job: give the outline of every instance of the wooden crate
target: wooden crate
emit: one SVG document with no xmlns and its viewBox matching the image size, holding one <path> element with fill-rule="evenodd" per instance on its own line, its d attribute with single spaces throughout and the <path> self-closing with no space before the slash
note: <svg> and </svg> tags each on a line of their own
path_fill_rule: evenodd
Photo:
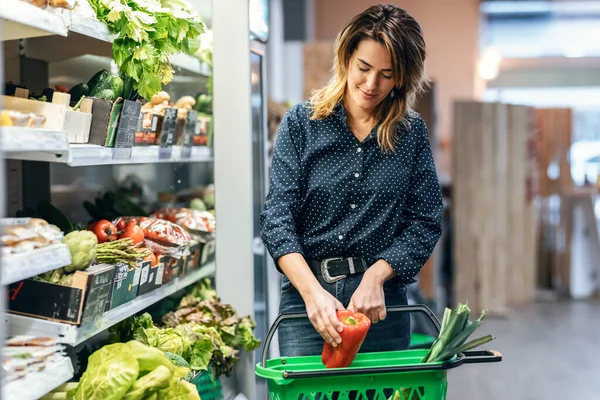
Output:
<svg viewBox="0 0 600 400">
<path fill-rule="evenodd" d="M 455 126 L 452 144 L 453 164 L 454 288 L 454 298 L 456 302 L 468 302 L 473 310 L 485 309 L 494 314 L 504 314 L 507 307 L 523 303 L 532 297 L 534 289 L 531 275 L 536 265 L 531 259 L 535 249 L 531 235 L 533 214 L 530 201 L 527 196 L 528 178 L 527 167 L 529 163 L 528 141 L 531 135 L 533 112 L 531 108 L 523 106 L 511 106 L 499 103 L 457 102 L 455 106 Z"/>
</svg>

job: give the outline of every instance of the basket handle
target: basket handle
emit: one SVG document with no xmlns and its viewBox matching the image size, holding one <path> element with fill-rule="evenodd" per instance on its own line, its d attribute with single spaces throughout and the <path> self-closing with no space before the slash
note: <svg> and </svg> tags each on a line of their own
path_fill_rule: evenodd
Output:
<svg viewBox="0 0 600 400">
<path fill-rule="evenodd" d="M 268 332 L 263 346 L 261 358 L 261 365 L 264 369 L 266 366 L 266 358 L 273 337 L 277 329 L 282 321 L 292 319 L 299 319 L 308 318 L 307 313 L 289 313 L 287 314 L 280 314 L 273 323 Z M 426 314 L 430 319 L 439 334 L 441 327 L 439 320 L 431 310 L 431 309 L 424 305 L 419 304 L 417 305 L 406 305 L 386 307 L 387 312 L 421 312 Z"/>
<path fill-rule="evenodd" d="M 495 350 L 475 350 L 473 351 L 469 351 L 463 352 L 464 357 L 464 363 L 466 364 L 485 363 L 498 362 L 502 361 L 502 354 Z"/>
</svg>

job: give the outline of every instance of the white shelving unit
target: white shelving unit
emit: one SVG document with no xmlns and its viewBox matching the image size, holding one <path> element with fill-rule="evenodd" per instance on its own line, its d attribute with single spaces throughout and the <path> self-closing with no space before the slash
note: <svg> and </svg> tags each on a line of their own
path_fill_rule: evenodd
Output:
<svg viewBox="0 0 600 400">
<path fill-rule="evenodd" d="M 131 158 L 115 158 L 115 149 L 101 146 L 84 144 L 72 144 L 64 151 L 48 151 L 39 149 L 28 151 L 16 151 L 6 154 L 6 158 L 22 160 L 62 163 L 75 167 L 84 166 L 107 165 L 159 163 L 186 162 L 213 162 L 212 152 L 209 148 L 201 146 L 196 146 L 191 148 L 191 152 L 188 158 L 182 157 L 182 146 L 173 146 L 170 158 L 160 158 L 159 153 L 159 146 L 152 146 L 136 147 L 132 148 Z"/>
<path fill-rule="evenodd" d="M 70 380 L 73 376 L 74 372 L 71 360 L 67 357 L 63 357 L 50 364 L 43 370 L 39 372 L 27 374 L 24 378 L 10 382 L 2 387 L 2 399 L 32 400 L 36 400 Z"/>
<path fill-rule="evenodd" d="M 59 16 L 55 15 L 28 3 L 18 0 L 2 0 L 0 11 L 0 18 L 1 34 L 2 40 L 11 40 L 53 35 L 67 36 L 68 28 L 63 19 Z"/>
<path fill-rule="evenodd" d="M 158 146 L 133 147 L 130 160 L 114 159 L 114 149 L 99 146 L 67 144 L 62 140 L 64 132 L 44 132 L 44 138 L 36 136 L 37 140 L 25 140 L 15 128 L 4 128 L 0 133 L 0 148 L 3 158 L 66 164 L 72 167 L 125 164 L 152 164 L 164 162 L 214 162 L 216 195 L 216 208 L 219 214 L 219 224 L 216 251 L 220 266 L 217 272 L 214 262 L 106 313 L 91 325 L 78 327 L 29 317 L 4 313 L 0 331 L 11 336 L 21 334 L 54 337 L 66 345 L 78 345 L 153 304 L 207 276 L 216 276 L 218 293 L 224 302 L 231 304 L 242 314 L 253 314 L 252 189 L 252 127 L 248 27 L 249 13 L 247 0 L 203 1 L 212 2 L 214 35 L 214 83 L 215 103 L 214 125 L 219 131 L 215 136 L 215 151 L 202 147 L 192 147 L 190 158 L 182 158 L 180 146 L 174 146 L 170 159 L 160 159 Z M 50 63 L 63 62 L 83 55 L 111 57 L 110 44 L 114 37 L 104 24 L 90 16 L 89 11 L 80 8 L 87 0 L 79 0 L 79 7 L 72 11 L 61 9 L 40 9 L 19 0 L 0 0 L 0 40 L 33 39 L 25 42 L 20 54 L 24 57 Z M 36 376 L 35 380 L 47 384 L 42 387 L 27 383 L 3 386 L 4 397 L 23 400 L 40 397 L 71 378 L 73 371 L 69 362 Z M 248 398 L 255 398 L 253 353 L 242 356 L 232 380 L 237 382 L 236 393 L 242 393 Z M 210 67 L 190 55 L 180 54 L 170 58 L 174 68 L 183 79 L 207 77 L 211 72 Z M 2 284 L 21 279 L 26 275 L 38 273 L 29 264 L 27 274 L 13 276 L 2 274 Z M 4 173 L 0 167 L 0 182 L 4 181 Z M 26 134 L 39 135 L 43 132 L 30 131 Z"/>
<path fill-rule="evenodd" d="M 215 272 L 215 263 L 209 263 L 182 278 L 178 278 L 146 294 L 137 297 L 133 300 L 121 306 L 107 312 L 99 319 L 92 324 L 80 327 L 41 319 L 6 313 L 4 319 L 10 336 L 27 335 L 56 338 L 59 343 L 75 346 L 82 343 L 129 317 L 136 314 L 159 301 L 193 284 L 206 277 L 213 276 Z"/>
<path fill-rule="evenodd" d="M 29 152 L 45 152 L 57 154 L 64 154 L 69 151 L 69 143 L 65 132 L 45 129 L 33 129 L 18 127 L 0 127 L 0 145 L 9 158 L 11 154 Z"/>
<path fill-rule="evenodd" d="M 68 246 L 61 244 L 56 244 L 25 253 L 17 253 L 3 256 L 0 260 L 1 270 L 1 284 L 6 285 L 36 276 L 43 273 L 59 268 L 63 267 L 71 263 L 71 255 Z"/>
</svg>

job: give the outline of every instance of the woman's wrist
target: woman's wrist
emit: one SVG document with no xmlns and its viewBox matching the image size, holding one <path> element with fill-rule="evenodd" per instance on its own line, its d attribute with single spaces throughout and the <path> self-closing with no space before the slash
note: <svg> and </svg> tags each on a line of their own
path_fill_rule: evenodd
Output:
<svg viewBox="0 0 600 400">
<path fill-rule="evenodd" d="M 364 275 L 369 279 L 373 280 L 377 283 L 382 285 L 388 280 L 394 277 L 396 273 L 392 267 L 388 262 L 383 259 L 380 259 L 371 266 L 367 270 Z"/>
</svg>

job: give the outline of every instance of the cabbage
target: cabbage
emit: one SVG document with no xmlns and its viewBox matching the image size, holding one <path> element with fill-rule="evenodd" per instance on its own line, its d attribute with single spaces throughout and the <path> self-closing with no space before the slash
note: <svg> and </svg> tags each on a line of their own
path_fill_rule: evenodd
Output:
<svg viewBox="0 0 600 400">
<path fill-rule="evenodd" d="M 74 396 L 74 400 L 121 400 L 133 384 L 137 379 L 139 372 L 138 362 L 127 349 L 126 345 L 122 343 L 106 346 L 97 351 L 90 356 L 87 369 L 83 374 Z"/>
<path fill-rule="evenodd" d="M 141 400 L 163 389 L 169 388 L 170 386 L 172 375 L 169 369 L 162 365 L 159 366 L 149 373 L 138 379 L 123 398 L 123 400 Z"/>
</svg>

